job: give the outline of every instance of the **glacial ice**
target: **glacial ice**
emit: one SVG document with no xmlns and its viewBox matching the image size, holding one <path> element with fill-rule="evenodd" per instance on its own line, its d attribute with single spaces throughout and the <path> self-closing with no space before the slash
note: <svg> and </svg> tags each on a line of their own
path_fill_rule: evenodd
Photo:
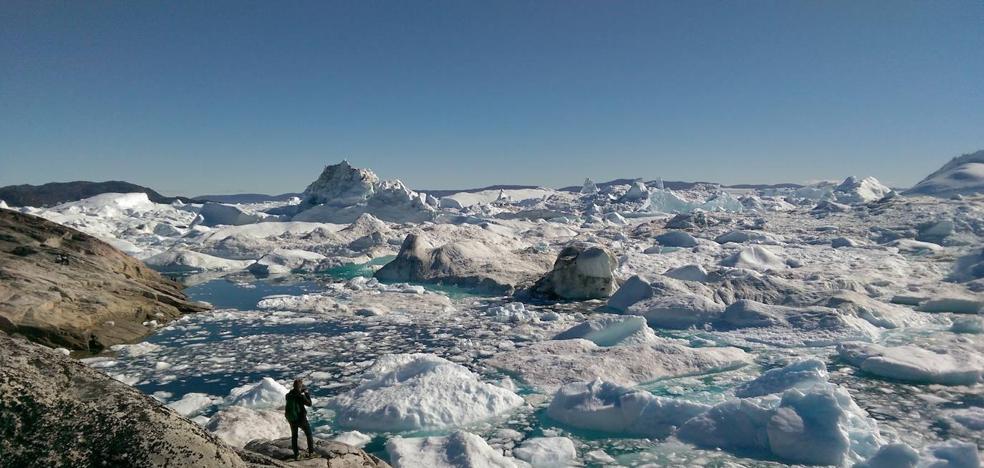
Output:
<svg viewBox="0 0 984 468">
<path fill-rule="evenodd" d="M 329 403 L 337 412 L 336 421 L 342 426 L 359 430 L 389 431 L 428 430 L 455 427 L 501 415 L 523 404 L 523 399 L 510 391 L 479 380 L 478 376 L 462 366 L 430 354 L 399 354 L 382 356 L 364 373 L 362 383 L 350 391 L 336 397 Z"/>
<path fill-rule="evenodd" d="M 937 351 L 911 345 L 893 346 L 885 346 L 871 343 L 855 342 L 839 343 L 837 350 L 840 358 L 868 373 L 886 378 L 921 383 L 932 383 L 946 385 L 973 385 L 984 381 L 984 356 L 980 352 L 956 343 L 950 348 Z"/>
<path fill-rule="evenodd" d="M 566 437 L 537 437 L 526 440 L 518 447 L 513 450 L 513 454 L 516 458 L 526 461 L 534 468 L 558 468 L 572 466 L 577 458 L 577 452 L 572 440 Z"/>
<path fill-rule="evenodd" d="M 822 465 L 840 465 L 863 460 L 874 453 L 882 442 L 877 425 L 853 400 L 847 391 L 832 384 L 822 383 L 807 389 L 791 389 L 784 392 L 781 398 L 769 397 L 762 399 L 735 399 L 720 404 L 686 422 L 677 433 L 680 439 L 699 446 L 719 448 L 766 457 L 776 457 L 786 462 Z"/>
<path fill-rule="evenodd" d="M 622 435 L 658 438 L 666 437 L 689 419 L 708 410 L 708 405 L 675 399 L 657 397 L 643 390 L 635 390 L 612 383 L 596 379 L 589 382 L 578 382 L 565 385 L 556 392 L 547 410 L 547 414 L 550 418 L 572 427 Z"/>
<path fill-rule="evenodd" d="M 232 405 L 248 407 L 254 409 L 279 408 L 285 406 L 285 399 L 288 389 L 270 377 L 265 377 L 256 384 L 248 384 L 236 388 L 232 390 L 227 398 Z"/>
<path fill-rule="evenodd" d="M 262 409 L 254 409 L 242 406 L 227 406 L 212 416 L 205 425 L 206 429 L 230 445 L 241 448 L 253 439 L 276 439 L 290 436 L 290 428 L 282 412 Z"/>
<path fill-rule="evenodd" d="M 413 438 L 395 437 L 388 440 L 386 449 L 394 468 L 522 468 L 530 465 L 506 456 L 489 446 L 487 442 L 479 436 L 465 431 L 457 431 L 445 436 L 417 437 Z"/>
</svg>

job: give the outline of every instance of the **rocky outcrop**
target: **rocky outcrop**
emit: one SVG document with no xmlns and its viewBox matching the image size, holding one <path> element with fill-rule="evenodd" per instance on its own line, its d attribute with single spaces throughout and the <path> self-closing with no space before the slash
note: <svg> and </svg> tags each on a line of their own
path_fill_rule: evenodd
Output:
<svg viewBox="0 0 984 468">
<path fill-rule="evenodd" d="M 292 463 L 288 466 L 320 467 L 333 468 L 389 468 L 388 464 L 380 459 L 359 449 L 343 443 L 314 438 L 314 447 L 315 458 L 307 458 L 300 462 Z M 290 437 L 273 440 L 255 440 L 246 445 L 246 449 L 254 453 L 258 453 L 276 460 L 293 460 Z M 301 447 L 305 447 L 304 437 L 299 437 L 299 443 Z"/>
<path fill-rule="evenodd" d="M 35 466 L 58 467 L 99 466 L 126 467 L 228 467 L 285 466 L 356 467 L 389 467 L 385 463 L 354 447 L 336 442 L 317 441 L 317 457 L 297 462 L 281 462 L 290 451 L 290 439 L 252 442 L 245 450 L 231 447 L 201 427 L 142 393 L 54 350 L 29 342 L 23 338 L 0 333 L 0 466 Z"/>
<path fill-rule="evenodd" d="M 144 264 L 94 237 L 38 217 L 0 209 L 0 330 L 21 334 L 44 344 L 82 350 L 97 351 L 114 344 L 134 341 L 153 330 L 145 322 L 165 323 L 185 313 L 205 310 L 208 306 L 187 300 L 177 283 L 165 279 Z"/>
<path fill-rule="evenodd" d="M 576 300 L 597 299 L 610 297 L 617 288 L 616 280 L 613 275 L 617 262 L 611 253 L 603 247 L 580 242 L 576 242 L 564 248 L 558 256 L 551 271 L 535 283 L 530 290 L 531 295 L 555 299 Z"/>
<path fill-rule="evenodd" d="M 477 240 L 465 240 L 450 243 L 434 248 L 423 235 L 411 233 L 406 237 L 396 258 L 376 272 L 374 276 L 381 281 L 396 282 L 420 282 L 441 283 L 480 288 L 488 292 L 501 293 L 511 292 L 518 286 L 524 284 L 528 285 L 547 268 L 542 265 L 538 256 L 511 252 Z"/>
<path fill-rule="evenodd" d="M 234 451 L 197 425 L 183 418 L 136 390 L 55 351 L 0 333 L 0 450 L 2 466 L 45 466 L 56 467 L 95 466 L 243 467 L 248 466 Z"/>
</svg>

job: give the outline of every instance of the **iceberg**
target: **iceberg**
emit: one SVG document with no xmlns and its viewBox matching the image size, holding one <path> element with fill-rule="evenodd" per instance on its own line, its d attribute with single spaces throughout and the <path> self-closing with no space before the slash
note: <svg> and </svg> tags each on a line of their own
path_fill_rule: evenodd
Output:
<svg viewBox="0 0 984 468">
<path fill-rule="evenodd" d="M 557 391 L 547 411 L 549 417 L 568 426 L 620 435 L 659 438 L 667 437 L 678 427 L 690 419 L 708 410 L 710 406 L 678 399 L 656 397 L 644 390 L 635 390 L 599 379 L 589 382 L 578 382 L 565 385 Z"/>
<path fill-rule="evenodd" d="M 389 431 L 431 430 L 460 426 L 501 415 L 523 404 L 523 399 L 509 390 L 480 381 L 477 375 L 462 366 L 431 354 L 397 354 L 380 356 L 363 375 L 363 382 L 355 388 L 332 399 L 330 404 L 336 411 L 336 421 L 341 426 L 358 430 Z"/>
</svg>

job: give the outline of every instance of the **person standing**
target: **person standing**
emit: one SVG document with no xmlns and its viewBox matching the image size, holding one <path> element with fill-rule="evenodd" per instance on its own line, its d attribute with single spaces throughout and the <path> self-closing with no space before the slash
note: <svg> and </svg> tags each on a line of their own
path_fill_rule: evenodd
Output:
<svg viewBox="0 0 984 468">
<path fill-rule="evenodd" d="M 299 458 L 298 437 L 298 429 L 303 430 L 306 436 L 307 445 L 309 454 L 313 455 L 314 451 L 314 444 L 310 425 L 307 419 L 306 413 L 307 413 L 306 407 L 312 406 L 312 401 L 309 393 L 300 378 L 293 381 L 293 389 L 286 396 L 285 416 L 290 426 L 292 447 L 295 460 Z"/>
</svg>

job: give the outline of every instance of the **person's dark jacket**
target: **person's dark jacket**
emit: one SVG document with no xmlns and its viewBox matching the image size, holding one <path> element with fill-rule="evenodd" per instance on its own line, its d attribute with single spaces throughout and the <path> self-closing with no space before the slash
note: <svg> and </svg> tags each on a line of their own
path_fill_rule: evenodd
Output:
<svg viewBox="0 0 984 468">
<path fill-rule="evenodd" d="M 306 406 L 312 406 L 312 402 L 309 393 L 306 389 L 302 391 L 298 391 L 295 389 L 291 389 L 286 396 L 286 400 L 289 402 L 293 401 L 297 403 L 300 410 L 299 420 L 302 420 L 306 418 Z"/>
</svg>

